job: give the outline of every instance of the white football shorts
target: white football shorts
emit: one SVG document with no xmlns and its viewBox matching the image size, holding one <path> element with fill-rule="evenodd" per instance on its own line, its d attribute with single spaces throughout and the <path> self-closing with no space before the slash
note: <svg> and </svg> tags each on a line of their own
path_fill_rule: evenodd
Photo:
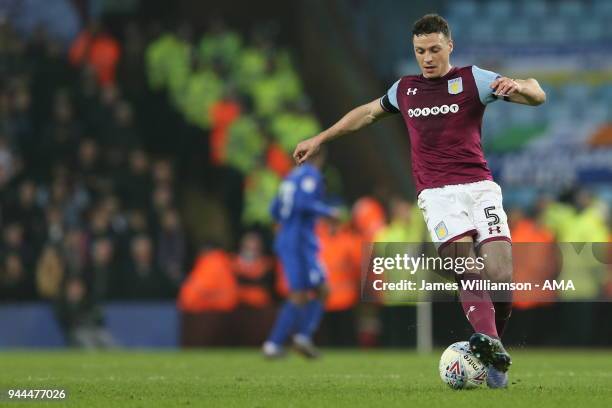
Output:
<svg viewBox="0 0 612 408">
<path fill-rule="evenodd" d="M 418 196 L 418 205 L 422 212 L 433 242 L 439 250 L 445 245 L 466 236 L 473 236 L 475 243 L 479 245 L 492 240 L 505 240 L 511 243 L 511 237 L 507 217 L 502 205 L 502 194 L 500 186 L 496 182 L 485 180 L 466 184 L 450 185 L 437 188 L 424 189 Z"/>
</svg>

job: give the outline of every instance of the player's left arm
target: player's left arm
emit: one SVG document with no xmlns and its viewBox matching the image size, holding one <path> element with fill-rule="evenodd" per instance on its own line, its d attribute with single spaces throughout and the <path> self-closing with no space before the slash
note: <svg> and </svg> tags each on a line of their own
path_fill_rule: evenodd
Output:
<svg viewBox="0 0 612 408">
<path fill-rule="evenodd" d="M 539 84 L 538 81 L 532 78 L 526 79 L 514 79 L 506 77 L 497 77 L 491 85 L 493 93 L 496 97 L 503 97 L 504 100 L 515 103 L 535 106 L 543 104 L 546 100 L 546 94 Z"/>
</svg>

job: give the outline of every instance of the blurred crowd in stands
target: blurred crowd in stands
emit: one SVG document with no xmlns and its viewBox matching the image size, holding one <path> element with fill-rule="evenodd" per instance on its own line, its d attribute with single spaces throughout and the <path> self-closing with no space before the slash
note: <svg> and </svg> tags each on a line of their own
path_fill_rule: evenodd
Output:
<svg viewBox="0 0 612 408">
<path fill-rule="evenodd" d="M 240 307 L 271 310 L 287 290 L 279 265 L 268 250 L 273 226 L 267 209 L 280 181 L 293 167 L 290 155 L 297 141 L 319 132 L 320 126 L 310 110 L 300 78 L 288 53 L 275 45 L 272 34 L 260 29 L 247 40 L 216 21 L 197 42 L 189 29 L 145 31 L 136 25 L 127 24 L 120 40 L 98 23 L 87 25 L 66 50 L 41 28 L 24 37 L 17 35 L 7 22 L 0 24 L 0 257 L 0 302 L 48 300 L 55 303 L 60 321 L 75 343 L 113 344 L 107 333 L 82 333 L 82 327 L 97 329 L 104 327 L 99 305 L 108 300 L 171 299 L 177 296 L 179 309 L 186 313 L 231 313 Z M 371 333 L 380 331 L 378 318 L 366 310 L 356 314 L 360 301 L 360 273 L 362 242 L 426 242 L 427 232 L 418 208 L 406 199 L 362 197 L 353 204 L 351 219 L 341 223 L 322 220 L 318 228 L 323 260 L 331 287 L 324 330 L 331 344 L 374 344 Z M 200 130 L 202 140 L 208 136 L 208 157 L 200 157 L 202 166 L 230 169 L 239 174 L 239 212 L 230 212 L 240 232 L 220 246 L 188 232 L 190 225 L 212 226 L 215 220 L 201 224 L 202 213 L 185 210 L 185 187 L 179 174 L 183 158 L 175 154 L 148 148 L 145 119 L 137 111 L 150 95 L 161 95 L 186 123 Z M 510 211 L 514 242 L 588 242 L 609 240 L 608 209 L 585 191 L 559 201 L 542 198 L 533 209 Z M 583 294 L 589 299 L 611 295 L 609 274 L 603 274 L 590 293 Z M 210 182 L 223 188 L 229 181 L 221 177 Z M 221 206 L 235 207 L 233 202 L 221 202 Z"/>
<path fill-rule="evenodd" d="M 122 48 L 119 42 L 95 24 L 80 33 L 67 51 L 41 28 L 27 38 L 19 37 L 6 21 L 0 27 L 1 80 L 0 85 L 0 222 L 2 233 L 0 280 L 0 300 L 7 301 L 43 299 L 56 301 L 63 321 L 97 321 L 96 304 L 109 299 L 161 298 L 174 296 L 183 278 L 186 265 L 186 246 L 181 217 L 177 209 L 177 185 L 172 157 L 152 156 L 144 150 L 142 133 L 136 120 L 132 103 L 122 92 L 116 73 L 130 69 L 119 62 Z"/>
<path fill-rule="evenodd" d="M 244 204 L 241 221 L 247 225 L 259 224 L 270 225 L 271 219 L 268 208 L 281 178 L 289 172 L 293 165 L 291 154 L 298 141 L 319 132 L 320 125 L 312 113 L 299 76 L 288 52 L 275 45 L 273 26 L 264 26 L 254 31 L 247 43 L 238 33 L 226 29 L 221 21 L 213 21 L 209 31 L 199 39 L 195 39 L 192 32 L 184 27 L 172 32 L 164 32 L 151 42 L 146 51 L 146 66 L 150 88 L 157 91 L 165 91 L 172 104 L 190 124 L 209 132 L 210 162 L 217 166 L 228 166 L 238 171 L 245 177 Z"/>
</svg>

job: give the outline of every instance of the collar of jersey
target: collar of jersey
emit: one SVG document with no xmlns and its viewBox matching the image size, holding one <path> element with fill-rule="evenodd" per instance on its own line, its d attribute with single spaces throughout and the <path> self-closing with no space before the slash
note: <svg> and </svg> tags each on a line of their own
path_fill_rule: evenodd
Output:
<svg viewBox="0 0 612 408">
<path fill-rule="evenodd" d="M 428 81 L 432 81 L 432 82 L 445 80 L 446 79 L 454 74 L 455 74 L 458 69 L 457 67 L 453 66 L 452 65 L 450 69 L 444 76 L 437 78 L 426 78 L 422 73 L 421 76 L 422 78 Z"/>
</svg>

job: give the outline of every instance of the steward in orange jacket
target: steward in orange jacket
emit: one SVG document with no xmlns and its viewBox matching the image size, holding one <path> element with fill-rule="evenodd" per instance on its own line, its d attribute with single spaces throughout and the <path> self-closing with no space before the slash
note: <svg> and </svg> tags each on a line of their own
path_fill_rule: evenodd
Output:
<svg viewBox="0 0 612 408">
<path fill-rule="evenodd" d="M 559 271 L 559 256 L 553 232 L 536 220 L 524 216 L 518 209 L 511 213 L 511 231 L 513 244 L 513 252 L 514 274 L 513 281 L 518 283 L 528 282 L 541 285 L 543 281 L 555 278 Z M 546 303 L 555 302 L 556 298 L 556 291 L 550 291 L 534 290 L 532 291 L 515 291 L 514 296 L 514 306 L 518 309 L 529 309 Z"/>
<path fill-rule="evenodd" d="M 326 270 L 329 288 L 329 292 L 325 307 L 327 311 L 343 311 L 353 308 L 359 302 L 360 266 L 360 259 L 361 241 L 357 235 L 351 232 L 348 228 L 326 220 L 321 220 L 317 226 L 317 233 L 321 245 L 320 258 Z"/>
<path fill-rule="evenodd" d="M 270 258 L 264 255 L 263 250 L 263 243 L 261 237 L 256 233 L 252 232 L 244 235 L 241 241 L 240 250 L 239 254 L 233 259 L 233 270 L 237 279 L 239 303 L 248 306 L 259 308 L 266 307 L 272 303 L 271 290 L 272 282 L 274 278 L 272 271 L 273 263 Z"/>
<path fill-rule="evenodd" d="M 178 300 L 178 308 L 184 312 L 225 311 L 231 311 L 235 309 L 238 303 L 238 285 L 232 270 L 232 260 L 230 255 L 223 250 L 215 249 L 201 253 L 197 260 L 193 269 L 181 287 Z"/>
</svg>

